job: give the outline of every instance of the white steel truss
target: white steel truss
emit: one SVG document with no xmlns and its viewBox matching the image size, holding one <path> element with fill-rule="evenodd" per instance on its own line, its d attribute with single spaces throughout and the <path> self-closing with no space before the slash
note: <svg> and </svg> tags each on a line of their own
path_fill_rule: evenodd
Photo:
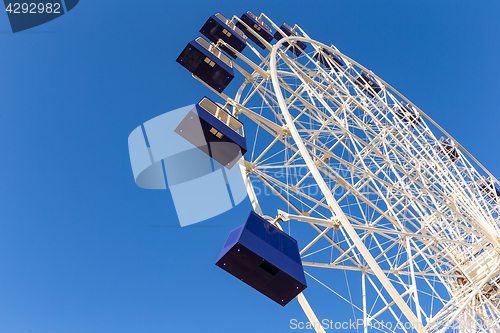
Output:
<svg viewBox="0 0 500 333">
<path fill-rule="evenodd" d="M 215 46 L 225 46 L 237 54 L 242 63 L 233 66 L 246 77 L 235 98 L 218 93 L 239 119 L 245 122 L 247 137 L 254 145 L 240 163 L 254 210 L 273 223 L 311 226 L 311 232 L 294 235 L 302 246 L 301 255 L 308 276 L 361 312 L 365 332 L 382 318 L 390 318 L 405 332 L 443 332 L 450 329 L 462 332 L 500 332 L 500 198 L 494 188 L 499 182 L 455 140 L 422 111 L 380 78 L 335 48 L 313 40 L 300 27 L 294 26 L 296 36 L 284 38 L 273 46 L 251 30 L 267 49 L 262 54 L 249 44 L 259 65 L 221 40 Z M 362 292 L 359 300 L 348 297 L 347 292 L 324 282 L 313 273 L 320 269 L 325 272 L 335 270 L 360 274 Z M 318 318 L 302 293 L 298 299 L 310 321 Z M 283 200 L 283 209 L 267 204 L 263 191 Z M 373 81 L 372 86 L 356 83 L 362 73 L 368 73 Z M 288 49 L 300 46 L 299 41 L 308 47 L 297 57 Z M 378 325 L 378 331 L 394 332 L 397 328 Z M 266 16 L 260 14 L 275 30 L 280 28 Z M 325 332 L 321 326 L 314 326 L 317 332 Z M 444 142 L 437 139 L 440 135 L 448 139 Z M 249 128 L 254 128 L 253 138 Z"/>
</svg>

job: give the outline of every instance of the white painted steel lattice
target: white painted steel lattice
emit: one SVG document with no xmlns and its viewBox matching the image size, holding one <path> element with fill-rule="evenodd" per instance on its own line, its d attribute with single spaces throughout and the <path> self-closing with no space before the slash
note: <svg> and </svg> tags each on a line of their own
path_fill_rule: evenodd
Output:
<svg viewBox="0 0 500 333">
<path fill-rule="evenodd" d="M 417 107 L 377 76 L 336 49 L 311 39 L 300 27 L 294 26 L 297 36 L 284 38 L 272 46 L 255 33 L 267 49 L 261 53 L 247 41 L 259 66 L 219 39 L 218 46 L 226 46 L 239 56 L 233 67 L 246 77 L 235 98 L 219 94 L 233 112 L 245 125 L 249 151 L 240 164 L 245 175 L 249 195 L 256 212 L 290 232 L 298 241 L 309 284 L 322 286 L 326 296 L 339 297 L 337 302 L 348 302 L 358 319 L 364 320 L 360 330 L 376 327 L 381 331 L 400 331 L 437 332 L 456 330 L 462 332 L 500 332 L 500 246 L 498 181 L 461 146 Z M 297 299 L 311 322 L 317 321 L 315 305 L 309 305 L 302 293 Z M 343 287 L 326 276 L 340 270 L 347 281 Z M 277 207 L 261 193 L 270 193 L 283 201 L 283 207 Z M 297 46 L 299 41 L 307 46 L 297 57 L 288 48 Z M 279 32 L 279 27 L 263 14 L 259 17 Z M 311 232 L 293 233 L 295 227 L 302 228 L 307 226 Z M 391 327 L 380 325 L 381 320 L 392 321 Z M 352 290 L 359 290 L 359 297 L 351 295 Z M 316 331 L 322 333 L 325 329 L 317 324 Z M 359 278 L 351 279 L 357 273 Z"/>
</svg>

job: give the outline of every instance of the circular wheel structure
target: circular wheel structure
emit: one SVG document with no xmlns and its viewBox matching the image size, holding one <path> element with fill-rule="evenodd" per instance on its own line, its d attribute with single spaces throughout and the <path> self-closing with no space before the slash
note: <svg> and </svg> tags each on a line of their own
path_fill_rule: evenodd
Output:
<svg viewBox="0 0 500 333">
<path fill-rule="evenodd" d="M 310 299 L 331 297 L 350 306 L 360 332 L 372 328 L 386 332 L 402 331 L 441 332 L 452 330 L 463 332 L 500 332 L 500 230 L 498 181 L 462 147 L 421 110 L 371 71 L 339 52 L 337 48 L 315 41 L 295 24 L 289 38 L 265 14 L 258 17 L 284 36 L 274 46 L 249 29 L 266 48 L 260 52 L 248 41 L 252 56 L 261 62 L 254 62 L 221 40 L 212 45 L 231 49 L 240 58 L 232 65 L 246 78 L 234 98 L 217 92 L 234 115 L 244 122 L 249 152 L 239 162 L 244 174 L 249 197 L 256 212 L 297 239 L 303 264 L 309 284 L 324 291 Z M 297 298 L 311 323 L 319 323 L 314 302 L 309 303 L 301 293 Z M 325 332 L 325 325 L 313 325 L 316 332 Z M 236 15 L 232 21 L 246 26 Z M 313 292 L 311 287 L 303 293 Z"/>
</svg>

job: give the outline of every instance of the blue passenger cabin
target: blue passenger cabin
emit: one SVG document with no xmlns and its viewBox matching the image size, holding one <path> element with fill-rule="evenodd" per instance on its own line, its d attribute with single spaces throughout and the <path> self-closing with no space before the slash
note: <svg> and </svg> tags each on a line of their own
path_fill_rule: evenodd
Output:
<svg viewBox="0 0 500 333">
<path fill-rule="evenodd" d="M 413 126 L 414 126 L 421 122 L 421 119 L 419 115 L 413 108 L 409 103 L 401 103 L 400 105 L 396 106 L 395 111 L 396 115 L 400 118 L 405 122 L 409 123 Z"/>
<path fill-rule="evenodd" d="M 496 201 L 498 197 L 499 199 L 500 197 L 500 192 L 498 188 L 483 176 L 482 179 L 481 179 L 476 182 L 481 192 L 486 195 L 492 199 Z"/>
<path fill-rule="evenodd" d="M 231 231 L 215 264 L 279 304 L 284 306 L 304 290 L 307 286 L 297 243 L 294 239 L 252 211 L 248 217 L 246 223 Z"/>
<path fill-rule="evenodd" d="M 179 56 L 176 61 L 191 72 L 216 91 L 218 92 L 222 92 L 234 77 L 234 72 L 232 62 L 228 56 L 202 37 L 198 37 L 187 45 Z"/>
<path fill-rule="evenodd" d="M 458 160 L 459 156 L 458 150 L 446 139 L 442 136 L 439 141 L 439 144 L 435 146 L 435 149 L 440 153 L 450 158 L 452 162 L 456 162 Z"/>
<path fill-rule="evenodd" d="M 242 15 L 240 19 L 253 30 L 261 37 L 265 40 L 270 43 L 272 41 L 273 37 L 271 28 L 259 18 L 251 12 L 247 11 L 246 13 Z M 244 32 L 244 34 L 258 46 L 263 49 L 267 47 L 251 32 L 240 22 L 238 21 L 236 25 L 239 28 Z"/>
<path fill-rule="evenodd" d="M 225 167 L 231 169 L 243 155 L 247 152 L 247 148 L 243 130 L 243 124 L 223 108 L 206 97 L 204 97 L 185 117 L 174 131 Z"/>
<path fill-rule="evenodd" d="M 377 82 L 371 75 L 364 71 L 362 71 L 355 79 L 355 83 L 363 90 L 368 93 L 371 97 L 373 97 L 381 91 L 381 87 L 379 86 Z"/>
<path fill-rule="evenodd" d="M 219 39 L 221 39 L 239 52 L 242 52 L 246 45 L 246 37 L 242 31 L 232 22 L 224 17 L 219 12 L 209 18 L 200 30 L 200 32 L 212 42 L 217 43 Z M 235 59 L 237 58 L 237 54 L 225 46 L 220 45 L 221 49 L 225 51 L 229 55 Z"/>
<path fill-rule="evenodd" d="M 314 55 L 314 59 L 318 60 L 322 65 L 331 70 L 332 69 L 336 71 L 338 71 L 340 67 L 344 67 L 344 63 L 340 57 L 328 51 L 329 50 L 322 49 L 322 50 L 318 52 Z"/>
<path fill-rule="evenodd" d="M 307 46 L 306 44 L 300 41 L 295 41 L 296 46 L 292 46 L 288 49 L 290 50 L 297 56 L 301 55 L 301 50 L 304 50 Z M 296 32 L 292 31 L 292 29 L 288 24 L 284 23 L 283 24 L 280 28 L 281 31 L 287 36 L 299 36 Z M 274 35 L 274 38 L 278 41 L 285 37 L 278 31 L 276 31 Z M 286 48 L 290 44 L 286 42 L 282 45 Z"/>
</svg>

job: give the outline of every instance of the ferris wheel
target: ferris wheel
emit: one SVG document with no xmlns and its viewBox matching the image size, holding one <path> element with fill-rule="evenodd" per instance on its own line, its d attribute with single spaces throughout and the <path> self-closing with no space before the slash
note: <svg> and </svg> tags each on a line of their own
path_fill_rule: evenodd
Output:
<svg viewBox="0 0 500 333">
<path fill-rule="evenodd" d="M 309 285 L 318 285 L 325 294 L 349 305 L 359 320 L 358 330 L 441 332 L 452 330 L 463 332 L 500 332 L 500 193 L 497 180 L 453 138 L 420 109 L 370 70 L 343 54 L 335 47 L 312 39 L 299 26 L 277 25 L 264 14 L 257 16 L 248 11 L 241 17 L 226 18 L 219 13 L 209 18 L 200 31 L 207 39 L 199 37 L 188 44 L 177 61 L 193 73 L 194 77 L 220 97 L 220 104 L 204 97 L 190 119 L 205 114 L 219 122 L 208 121 L 202 126 L 213 136 L 210 145 L 196 145 L 223 166 L 241 168 L 247 192 L 256 214 L 277 229 L 283 230 L 298 241 L 300 261 Z M 325 332 L 329 327 L 319 321 L 314 304 L 305 300 L 308 292 L 302 284 L 296 298 L 316 332 Z M 227 96 L 223 90 L 235 80 L 241 84 L 235 96 Z M 345 278 L 344 286 L 327 277 L 336 274 Z M 188 127 L 186 120 L 175 130 L 183 137 L 181 125 Z M 351 292 L 355 289 L 359 291 L 354 298 Z M 273 267 L 263 268 L 272 273 Z"/>
</svg>

